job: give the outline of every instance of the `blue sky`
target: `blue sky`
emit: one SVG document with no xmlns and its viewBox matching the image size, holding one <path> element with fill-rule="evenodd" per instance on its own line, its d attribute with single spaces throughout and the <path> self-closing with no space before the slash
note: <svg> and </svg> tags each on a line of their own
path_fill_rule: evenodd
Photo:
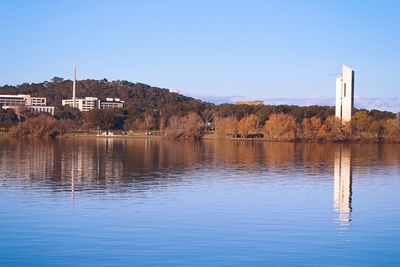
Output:
<svg viewBox="0 0 400 267">
<path fill-rule="evenodd" d="M 335 78 L 344 63 L 356 69 L 356 96 L 362 98 L 400 98 L 400 1 L 265 1 L 216 1 L 160 1 L 42 1 L 0 1 L 0 50 L 0 85 L 49 80 L 55 75 L 70 79 L 73 63 L 77 64 L 79 79 L 96 78 L 121 79 L 169 88 L 206 99 L 253 98 L 268 99 L 289 98 L 334 98 Z"/>
</svg>

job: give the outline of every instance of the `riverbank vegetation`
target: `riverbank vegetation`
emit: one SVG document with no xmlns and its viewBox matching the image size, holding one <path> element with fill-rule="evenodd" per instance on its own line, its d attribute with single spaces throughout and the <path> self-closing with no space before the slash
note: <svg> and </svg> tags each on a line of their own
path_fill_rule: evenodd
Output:
<svg viewBox="0 0 400 267">
<path fill-rule="evenodd" d="M 228 104 L 216 105 L 191 98 L 168 90 L 137 83 L 131 83 L 126 81 L 86 80 L 78 82 L 78 95 L 87 96 L 98 96 L 99 98 L 118 97 L 125 101 L 125 107 L 121 109 L 97 109 L 87 112 L 81 112 L 77 109 L 66 106 L 61 106 L 61 99 L 68 98 L 72 82 L 55 77 L 52 81 L 39 84 L 24 84 L 17 86 L 6 86 L 0 87 L 0 94 L 28 94 L 47 97 L 49 105 L 56 105 L 54 117 L 47 114 L 30 114 L 26 112 L 17 113 L 10 109 L 6 110 L 0 108 L 0 130 L 7 131 L 9 135 L 17 137 L 25 136 L 52 137 L 66 133 L 111 132 L 130 135 L 137 133 L 156 135 L 167 138 L 180 139 L 188 138 L 193 139 L 209 138 L 226 139 L 251 139 L 285 141 L 330 142 L 400 142 L 400 118 L 396 113 L 374 110 L 354 110 L 354 115 L 352 121 L 343 125 L 334 117 L 334 107 L 324 106 L 311 106 L 305 107 L 290 105 L 238 105 Z"/>
<path fill-rule="evenodd" d="M 81 133 L 111 131 L 121 134 L 130 134 L 137 133 L 150 134 L 173 139 L 200 139 L 204 137 L 220 139 L 254 139 L 280 141 L 333 142 L 400 142 L 400 117 L 393 114 L 387 114 L 383 117 L 379 112 L 379 118 L 375 117 L 376 112 L 362 110 L 355 112 L 351 122 L 343 124 L 332 115 L 322 118 L 318 116 L 304 117 L 300 120 L 291 114 L 279 113 L 269 114 L 262 125 L 262 119 L 255 114 L 249 114 L 240 118 L 230 114 L 225 117 L 217 117 L 214 108 L 212 112 L 212 118 L 208 123 L 201 113 L 192 112 L 182 115 L 161 116 L 157 113 L 134 117 L 130 116 L 127 111 L 122 109 L 94 110 L 82 113 L 75 109 L 65 107 L 62 114 L 59 110 L 54 117 L 47 114 L 18 116 L 14 114 L 12 110 L 1 110 L 0 115 L 0 124 L 3 130 L 7 128 L 9 136 L 18 137 L 26 136 L 45 137 L 53 137 L 68 133 Z"/>
<path fill-rule="evenodd" d="M 36 117 L 32 117 L 10 128 L 8 134 L 13 137 L 19 137 L 32 136 L 42 138 L 48 138 L 57 136 L 62 134 L 66 132 L 67 128 L 62 121 L 57 120 L 53 117 L 43 114 Z"/>
</svg>

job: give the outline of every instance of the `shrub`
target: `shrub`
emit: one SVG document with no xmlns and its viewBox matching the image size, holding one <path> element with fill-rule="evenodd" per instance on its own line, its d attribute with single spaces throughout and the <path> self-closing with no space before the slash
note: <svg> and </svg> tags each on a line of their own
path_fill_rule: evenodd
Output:
<svg viewBox="0 0 400 267">
<path fill-rule="evenodd" d="M 33 117 L 29 118 L 25 121 L 11 128 L 8 134 L 13 137 L 19 137 L 32 136 L 41 138 L 54 137 L 64 133 L 65 129 L 62 128 L 60 123 L 54 118 L 48 115 L 43 114 L 37 117 Z"/>
</svg>

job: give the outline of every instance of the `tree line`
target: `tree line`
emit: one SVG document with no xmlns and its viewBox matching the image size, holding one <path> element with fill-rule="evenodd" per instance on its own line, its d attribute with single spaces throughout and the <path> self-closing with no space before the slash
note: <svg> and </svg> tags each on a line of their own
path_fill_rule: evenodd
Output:
<svg viewBox="0 0 400 267">
<path fill-rule="evenodd" d="M 16 114 L 13 110 L 0 109 L 0 129 L 9 129 L 10 134 L 14 136 L 34 135 L 39 137 L 60 135 L 69 132 L 114 131 L 128 133 L 146 133 L 155 134 L 170 138 L 191 138 L 200 139 L 204 137 L 225 138 L 258 138 L 267 140 L 329 142 L 355 141 L 382 142 L 400 142 L 400 123 L 397 114 L 390 112 L 374 110 L 354 110 L 354 115 L 351 122 L 343 125 L 334 117 L 334 107 L 326 106 L 260 105 L 255 106 L 226 104 L 216 105 L 171 92 L 167 89 L 158 88 L 138 83 L 131 83 L 126 81 L 86 80 L 78 82 L 78 95 L 87 96 L 97 96 L 102 99 L 108 97 L 118 97 L 125 101 L 124 109 L 97 109 L 87 112 L 81 112 L 77 109 L 67 106 L 61 106 L 61 99 L 69 97 L 72 82 L 55 77 L 51 82 L 45 82 L 38 84 L 24 84 L 16 86 L 6 86 L 0 87 L 0 94 L 28 94 L 47 97 L 49 105 L 56 105 L 56 111 L 54 116 L 24 112 Z"/>
<path fill-rule="evenodd" d="M 217 137 L 222 138 L 230 137 L 235 138 L 243 138 L 260 137 L 267 140 L 290 141 L 335 142 L 344 142 L 348 141 L 355 142 L 400 142 L 400 117 L 386 118 L 378 120 L 373 117 L 368 111 L 362 110 L 355 113 L 351 121 L 343 125 L 335 116 L 329 116 L 325 119 L 315 116 L 298 121 L 293 115 L 281 113 L 271 114 L 263 126 L 260 123 L 260 119 L 255 115 L 247 116 L 239 120 L 234 117 L 221 118 L 216 121 L 215 130 Z"/>
<path fill-rule="evenodd" d="M 400 142 L 400 116 L 394 115 L 377 119 L 371 111 L 362 110 L 355 112 L 350 122 L 343 124 L 333 115 L 323 118 L 318 116 L 304 117 L 300 120 L 290 113 L 273 113 L 268 115 L 264 123 L 258 115 L 254 114 L 245 115 L 240 118 L 233 115 L 222 117 L 216 116 L 218 107 L 198 113 L 194 112 L 165 116 L 157 112 L 147 113 L 137 116 L 131 116 L 127 110 L 123 109 L 94 110 L 87 112 L 81 112 L 77 109 L 69 107 L 63 107 L 53 116 L 46 114 L 27 114 L 22 118 L 11 110 L 0 110 L 0 125 L 9 129 L 9 133 L 13 136 L 23 136 L 32 135 L 40 137 L 49 137 L 74 132 L 107 131 L 115 131 L 123 133 L 151 133 L 169 138 L 180 139 L 184 138 L 199 139 L 206 137 L 221 139 L 239 139 L 248 138 L 283 141 L 337 142 Z"/>
</svg>

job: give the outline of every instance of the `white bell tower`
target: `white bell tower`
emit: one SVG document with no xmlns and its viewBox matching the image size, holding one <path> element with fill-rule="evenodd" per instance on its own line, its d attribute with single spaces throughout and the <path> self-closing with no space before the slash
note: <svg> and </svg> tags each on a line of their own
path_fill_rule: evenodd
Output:
<svg viewBox="0 0 400 267">
<path fill-rule="evenodd" d="M 336 79 L 336 105 L 335 114 L 338 119 L 341 120 L 342 124 L 350 121 L 351 120 L 354 103 L 354 70 L 344 64 L 342 67 L 342 76 L 338 76 Z"/>
</svg>

